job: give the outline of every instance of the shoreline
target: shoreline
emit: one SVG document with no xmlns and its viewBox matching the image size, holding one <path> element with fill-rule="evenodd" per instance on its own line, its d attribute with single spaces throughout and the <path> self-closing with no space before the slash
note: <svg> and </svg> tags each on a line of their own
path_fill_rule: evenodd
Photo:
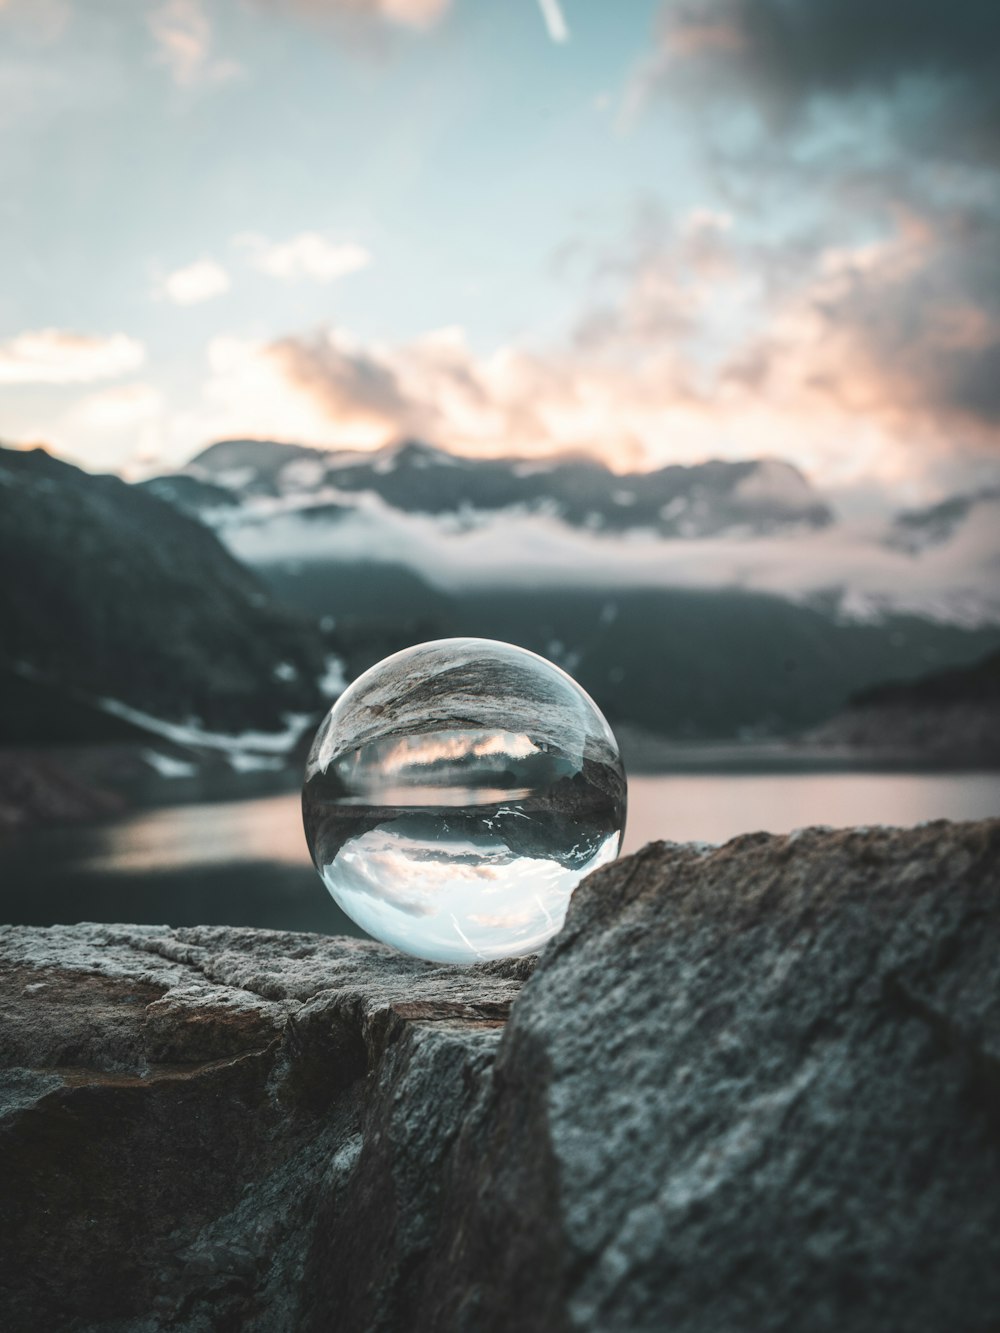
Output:
<svg viewBox="0 0 1000 1333">
<path fill-rule="evenodd" d="M 293 792 L 301 784 L 302 764 L 298 755 L 280 766 L 240 772 L 212 757 L 168 746 L 152 747 L 118 743 L 101 745 L 42 747 L 0 747 L 0 839 L 35 826 L 93 825 L 146 810 L 247 800 Z M 953 754 L 928 754 L 915 749 L 878 749 L 849 745 L 822 744 L 807 738 L 677 741 L 627 727 L 616 730 L 627 774 L 644 778 L 692 775 L 893 774 L 1000 774 L 1000 761 L 956 749 Z"/>
</svg>

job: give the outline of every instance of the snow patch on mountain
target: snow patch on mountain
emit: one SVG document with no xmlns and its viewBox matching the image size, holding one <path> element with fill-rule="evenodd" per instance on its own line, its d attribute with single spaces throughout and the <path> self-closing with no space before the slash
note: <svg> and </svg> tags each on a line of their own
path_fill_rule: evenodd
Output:
<svg viewBox="0 0 1000 1333">
<path fill-rule="evenodd" d="M 335 699 L 347 688 L 348 682 L 345 663 L 339 656 L 332 654 L 327 657 L 325 670 L 317 682 L 319 690 L 328 698 Z"/>
<path fill-rule="evenodd" d="M 102 710 L 179 746 L 221 752 L 233 759 L 239 756 L 259 755 L 268 756 L 286 756 L 294 747 L 309 724 L 315 720 L 310 714 L 285 714 L 285 728 L 279 732 L 246 731 L 238 734 L 215 733 L 203 728 L 195 718 L 183 723 L 171 722 L 125 704 L 113 698 L 101 698 L 95 701 Z"/>
<path fill-rule="evenodd" d="M 188 761 L 150 749 L 146 749 L 141 752 L 142 759 L 160 776 L 169 779 L 180 779 L 194 776 L 198 770 L 197 765 Z"/>
</svg>

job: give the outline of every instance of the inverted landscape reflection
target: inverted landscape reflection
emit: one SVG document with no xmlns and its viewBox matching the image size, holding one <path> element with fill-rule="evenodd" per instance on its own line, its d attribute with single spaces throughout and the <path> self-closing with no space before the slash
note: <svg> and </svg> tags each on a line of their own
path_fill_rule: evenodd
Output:
<svg viewBox="0 0 1000 1333">
<path fill-rule="evenodd" d="M 441 962 L 485 960 L 534 952 L 561 927 L 574 886 L 587 874 L 614 859 L 620 846 L 625 808 L 624 773 L 612 732 L 592 701 L 557 667 L 523 650 L 492 641 L 456 639 L 409 649 L 371 669 L 337 702 L 314 742 L 302 795 L 306 834 L 316 867 L 336 902 L 363 929 L 395 947 Z"/>
<path fill-rule="evenodd" d="M 19 838 L 0 843 L 0 870 L 6 919 L 14 923 L 45 924 L 85 920 L 179 925 L 219 924 L 360 935 L 362 930 L 336 906 L 315 872 L 300 828 L 298 791 L 243 800 L 179 805 L 134 812 L 97 824 L 30 829 Z M 1000 812 L 1000 775 L 993 773 L 729 773 L 640 775 L 630 777 L 628 821 L 622 851 L 631 854 L 656 837 L 718 843 L 740 834 L 762 830 L 781 833 L 812 824 L 840 826 L 868 823 L 908 826 L 930 819 L 979 819 Z"/>
</svg>

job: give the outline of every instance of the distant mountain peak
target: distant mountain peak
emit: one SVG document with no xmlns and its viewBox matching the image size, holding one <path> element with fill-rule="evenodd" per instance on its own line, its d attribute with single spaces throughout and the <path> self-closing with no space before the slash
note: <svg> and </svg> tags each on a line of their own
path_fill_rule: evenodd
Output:
<svg viewBox="0 0 1000 1333">
<path fill-rule="evenodd" d="M 983 487 L 977 491 L 955 494 L 925 507 L 903 510 L 896 514 L 886 540 L 887 546 L 915 555 L 931 547 L 940 545 L 950 540 L 974 512 L 986 506 L 1000 506 L 1000 487 Z"/>
<path fill-rule="evenodd" d="M 228 488 L 240 502 L 266 498 L 315 504 L 317 497 L 374 494 L 393 510 L 437 516 L 499 513 L 507 509 L 538 513 L 593 532 L 654 531 L 665 537 L 702 537 L 735 530 L 748 534 L 771 532 L 792 526 L 822 527 L 832 522 L 833 514 L 799 469 L 785 460 L 770 458 L 732 462 L 714 460 L 688 465 L 673 464 L 645 473 L 616 474 L 595 458 L 562 454 L 545 459 L 481 458 L 455 454 L 419 439 L 406 438 L 372 451 L 322 449 L 262 440 L 225 440 L 211 446 L 190 462 L 185 474 L 211 486 Z"/>
</svg>

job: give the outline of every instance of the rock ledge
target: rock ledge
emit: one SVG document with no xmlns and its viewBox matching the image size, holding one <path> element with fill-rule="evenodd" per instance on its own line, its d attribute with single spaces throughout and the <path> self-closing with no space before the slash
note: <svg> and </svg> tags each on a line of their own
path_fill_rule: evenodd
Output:
<svg viewBox="0 0 1000 1333">
<path fill-rule="evenodd" d="M 652 1333 L 656 1330 L 996 1330 L 1000 1283 L 1000 820 L 986 823 L 742 837 L 719 849 L 655 844 L 593 876 L 576 892 L 567 924 L 533 971 L 530 961 L 462 968 L 422 964 L 370 942 L 238 929 L 88 926 L 0 929 L 0 1318 L 9 1333 L 45 1328 L 117 1333 L 163 1330 L 275 1330 Z"/>
</svg>

